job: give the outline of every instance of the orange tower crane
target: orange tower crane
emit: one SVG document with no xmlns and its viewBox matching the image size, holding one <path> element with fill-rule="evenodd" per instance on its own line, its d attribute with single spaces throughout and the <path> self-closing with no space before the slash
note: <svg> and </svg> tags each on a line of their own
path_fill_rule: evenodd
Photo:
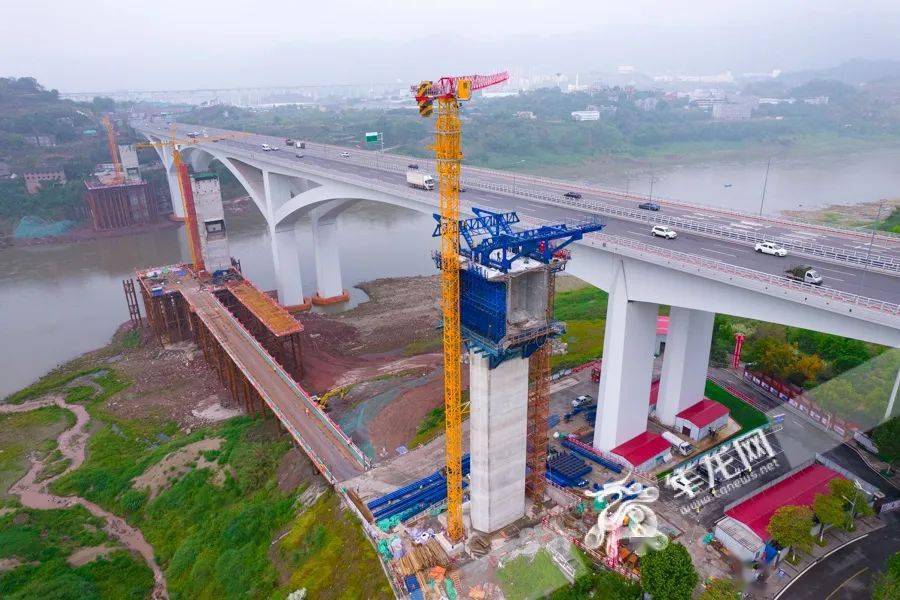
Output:
<svg viewBox="0 0 900 600">
<path fill-rule="evenodd" d="M 197 144 L 199 140 L 192 138 L 181 139 L 177 137 L 177 128 L 173 125 L 168 139 L 154 142 L 145 142 L 134 145 L 137 149 L 148 148 L 169 148 L 173 157 L 173 165 L 176 171 L 185 217 L 185 224 L 193 268 L 198 275 L 204 273 L 206 269 L 200 245 L 199 231 L 188 165 L 182 159 L 181 150 L 183 146 Z M 213 142 L 226 139 L 232 139 L 250 134 L 248 133 L 231 133 L 203 138 L 203 141 Z"/>
<path fill-rule="evenodd" d="M 447 507 L 448 511 L 447 528 L 449 537 L 454 543 L 463 539 L 462 498 L 461 382 L 462 344 L 459 301 L 459 195 L 461 163 L 463 156 L 461 149 L 461 124 L 459 116 L 459 102 L 470 100 L 472 92 L 506 81 L 509 73 L 503 72 L 487 76 L 479 75 L 440 78 L 438 82 L 424 81 L 413 89 L 421 116 L 430 117 L 433 111 L 433 102 L 437 100 L 438 110 L 433 149 L 435 153 L 439 192 L 441 239 L 441 301 L 443 321 L 444 395 L 446 438 Z"/>
<path fill-rule="evenodd" d="M 124 175 L 119 153 L 117 135 L 113 123 L 107 114 L 102 117 L 102 123 L 106 129 L 110 156 L 115 172 L 114 184 L 121 184 L 124 180 Z"/>
</svg>

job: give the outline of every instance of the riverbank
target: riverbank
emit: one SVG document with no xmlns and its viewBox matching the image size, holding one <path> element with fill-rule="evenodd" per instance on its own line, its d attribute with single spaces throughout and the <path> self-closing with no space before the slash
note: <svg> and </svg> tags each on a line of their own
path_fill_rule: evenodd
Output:
<svg viewBox="0 0 900 600">
<path fill-rule="evenodd" d="M 888 198 L 883 204 L 879 201 L 848 205 L 844 204 L 834 204 L 815 210 L 786 210 L 781 212 L 786 216 L 814 223 L 846 228 L 868 228 L 877 222 L 880 225 L 895 212 L 900 210 L 900 197 Z"/>
<path fill-rule="evenodd" d="M 181 226 L 181 222 L 168 219 L 163 219 L 153 223 L 109 230 L 97 230 L 86 224 L 82 224 L 62 235 L 33 238 L 16 238 L 11 235 L 0 236 L 0 248 L 15 246 L 20 247 L 41 246 L 59 244 L 67 244 L 104 239 L 111 239 L 160 231 L 175 229 Z"/>
<path fill-rule="evenodd" d="M 0 420 L 12 418 L 30 420 L 32 426 L 11 437 L 0 434 L 0 458 L 15 450 L 15 475 L 0 509 L 0 588 L 5 598 L 46 597 L 45 590 L 67 587 L 82 597 L 166 597 L 222 597 L 281 598 L 303 586 L 316 598 L 362 597 L 388 598 L 389 589 L 372 550 L 338 502 L 306 457 L 294 448 L 273 419 L 241 416 L 205 362 L 184 344 L 162 347 L 134 332 L 120 331 L 109 345 L 74 360 L 3 400 Z M 321 530 L 337 533 L 331 560 L 317 551 Z M 351 566 L 332 559 L 336 550 L 354 558 Z M 44 541 L 21 543 L 38 526 Z M 315 521 L 299 518 L 309 510 L 316 515 Z M 335 578 L 343 582 L 339 589 L 329 585 Z M 37 552 L 36 543 L 54 549 Z"/>
</svg>

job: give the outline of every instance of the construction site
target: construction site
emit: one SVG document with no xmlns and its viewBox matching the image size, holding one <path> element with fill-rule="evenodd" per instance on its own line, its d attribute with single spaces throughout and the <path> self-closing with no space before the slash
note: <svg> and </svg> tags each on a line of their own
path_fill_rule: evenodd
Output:
<svg viewBox="0 0 900 600">
<path fill-rule="evenodd" d="M 133 325 L 147 326 L 161 345 L 189 341 L 197 345 L 236 405 L 248 413 L 275 419 L 341 496 L 376 549 L 396 596 L 419 598 L 476 598 L 530 597 L 547 593 L 586 572 L 590 562 L 636 580 L 647 544 L 681 537 L 691 525 L 659 517 L 650 532 L 636 539 L 597 531 L 610 508 L 658 496 L 656 475 L 674 466 L 675 456 L 696 456 L 712 444 L 698 441 L 716 432 L 726 437 L 738 431 L 725 408 L 707 398 L 679 414 L 674 427 L 654 418 L 659 379 L 652 385 L 643 420 L 654 419 L 645 432 L 607 451 L 595 443 L 598 403 L 592 399 L 603 372 L 599 363 L 551 374 L 551 355 L 566 351 L 558 340 L 566 325 L 553 319 L 556 278 L 573 258 L 566 246 L 605 226 L 599 218 L 545 225 L 524 223 L 516 213 L 473 208 L 474 216 L 464 217 L 459 208 L 460 126 L 459 107 L 474 91 L 506 80 L 506 73 L 424 82 L 414 90 L 423 117 L 437 112 L 435 144 L 441 210 L 433 234 L 441 243 L 433 257 L 440 274 L 440 323 L 443 370 L 440 396 L 445 428 L 442 436 L 411 450 L 401 445 L 394 454 L 366 452 L 330 417 L 326 399 L 310 392 L 299 382 L 315 377 L 303 352 L 308 333 L 294 315 L 242 275 L 239 261 L 231 257 L 218 179 L 209 172 L 192 173 L 180 157 L 180 148 L 193 141 L 174 138 L 145 145 L 165 146 L 174 153 L 191 262 L 138 270 L 135 279 L 122 282 Z M 709 576 L 724 573 L 724 563 L 711 559 L 704 570 Z M 463 390 L 463 369 L 467 369 L 468 393 Z"/>
<path fill-rule="evenodd" d="M 106 116 L 102 119 L 106 128 L 111 163 L 98 165 L 93 176 L 85 181 L 85 188 L 84 200 L 91 223 L 95 231 L 105 231 L 152 224 L 168 211 L 168 203 L 161 199 L 154 185 L 142 178 L 135 145 L 119 145 L 114 123 Z"/>
</svg>

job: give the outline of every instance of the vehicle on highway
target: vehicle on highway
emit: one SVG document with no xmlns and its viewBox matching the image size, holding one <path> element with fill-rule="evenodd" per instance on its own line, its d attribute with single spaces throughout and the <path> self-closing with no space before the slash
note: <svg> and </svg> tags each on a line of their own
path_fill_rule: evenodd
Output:
<svg viewBox="0 0 900 600">
<path fill-rule="evenodd" d="M 462 193 L 467 191 L 467 188 L 463 186 L 460 186 L 458 189 L 459 192 Z"/>
<path fill-rule="evenodd" d="M 267 144 L 265 144 L 265 143 L 261 145 L 262 150 L 265 151 L 269 151 L 273 150 L 273 148 Z"/>
<path fill-rule="evenodd" d="M 348 158 L 350 157 L 350 153 L 348 152 L 341 152 L 340 155 L 340 157 L 344 158 Z"/>
<path fill-rule="evenodd" d="M 647 201 L 638 205 L 639 210 L 640 209 L 654 211 L 660 211 L 660 205 L 656 203 Z"/>
<path fill-rule="evenodd" d="M 815 285 L 822 285 L 823 279 L 811 266 L 805 265 L 797 265 L 785 271 L 785 275 L 789 278 L 798 281 Z"/>
<path fill-rule="evenodd" d="M 298 158 L 303 158 L 304 156 L 304 154 L 300 152 L 299 152 L 294 155 Z"/>
<path fill-rule="evenodd" d="M 761 253 L 781 257 L 785 257 L 787 254 L 787 250 L 773 242 L 759 242 L 754 246 L 755 251 Z"/>
<path fill-rule="evenodd" d="M 430 190 L 434 190 L 434 179 L 430 174 L 417 172 L 418 171 L 410 170 L 406 172 L 406 180 L 408 185 L 419 189 Z"/>
<path fill-rule="evenodd" d="M 661 225 L 654 225 L 651 229 L 651 235 L 655 237 L 663 237 L 669 239 L 675 239 L 677 235 L 676 231 L 667 226 Z"/>
<path fill-rule="evenodd" d="M 195 138 L 199 136 L 201 134 L 197 131 L 187 132 L 188 137 L 193 138 Z"/>
<path fill-rule="evenodd" d="M 294 140 L 290 138 L 285 138 L 285 142 L 284 142 L 286 146 L 293 146 L 294 144 Z"/>
<path fill-rule="evenodd" d="M 579 199 L 583 196 L 579 193 L 570 191 L 563 194 L 566 197 L 572 199 Z"/>
<path fill-rule="evenodd" d="M 576 407 L 590 404 L 593 400 L 592 396 L 588 395 L 580 395 L 571 401 L 573 407 Z"/>
<path fill-rule="evenodd" d="M 408 169 L 418 169 L 419 167 L 419 165 L 414 163 L 407 165 Z"/>
<path fill-rule="evenodd" d="M 306 149 L 306 143 L 304 142 L 295 142 L 295 144 L 298 148 L 305 149 Z"/>
</svg>

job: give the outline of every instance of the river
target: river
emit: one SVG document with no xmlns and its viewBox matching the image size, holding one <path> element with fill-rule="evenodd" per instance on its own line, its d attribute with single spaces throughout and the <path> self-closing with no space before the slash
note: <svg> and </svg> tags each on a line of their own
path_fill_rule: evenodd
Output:
<svg viewBox="0 0 900 600">
<path fill-rule="evenodd" d="M 0 360 L 3 375 L 0 379 L 0 398 L 21 388 L 59 364 L 106 344 L 118 326 L 129 318 L 121 282 L 139 268 L 178 262 L 187 256 L 183 227 L 130 236 L 92 240 L 78 243 L 0 249 Z M 347 308 L 367 299 L 364 292 L 351 286 L 376 278 L 430 274 L 436 271 L 429 252 L 436 246 L 431 237 L 434 222 L 430 216 L 387 205 L 360 204 L 344 212 L 340 222 L 340 252 L 344 284 L 351 294 L 351 302 L 328 310 Z M 231 254 L 241 261 L 244 274 L 263 289 L 274 289 L 275 283 L 267 233 L 260 215 L 242 214 L 229 218 Z M 312 239 L 308 224 L 301 224 L 301 261 L 305 295 L 312 295 L 316 289 Z"/>
<path fill-rule="evenodd" d="M 653 167 L 627 165 L 617 161 L 548 170 L 548 176 L 560 176 L 588 183 L 610 186 L 644 194 L 649 194 L 651 175 L 653 179 L 653 196 L 687 201 L 755 213 L 760 212 L 764 183 L 766 190 L 762 213 L 776 214 L 784 210 L 813 210 L 833 204 L 849 205 L 900 197 L 900 148 L 890 148 L 842 155 L 803 155 L 777 154 L 772 157 L 766 182 L 767 158 L 751 158 L 722 162 L 681 162 L 677 160 L 657 162 Z"/>
<path fill-rule="evenodd" d="M 121 282 L 139 268 L 176 262 L 188 256 L 182 228 L 124 237 L 69 244 L 0 249 L 0 362 L 3 366 L 0 397 L 23 387 L 53 367 L 106 343 L 118 325 L 128 319 Z M 344 284 L 351 294 L 351 302 L 328 310 L 341 310 L 366 298 L 354 285 L 375 278 L 434 273 L 429 251 L 436 246 L 430 236 L 433 226 L 432 217 L 390 206 L 362 203 L 346 211 L 340 221 L 340 249 Z M 861 203 L 900 195 L 900 149 L 885 149 L 840 157 L 774 158 L 769 174 L 764 211 L 770 213 L 785 209 L 814 208 L 833 203 Z M 740 162 L 669 165 L 654 170 L 654 194 L 752 211 L 759 209 L 767 160 L 754 159 Z M 261 216 L 250 210 L 228 217 L 232 255 L 240 259 L 246 275 L 263 289 L 274 289 L 275 282 L 268 240 Z M 602 168 L 592 164 L 555 172 L 565 177 L 625 188 L 627 167 L 617 164 Z M 302 228 L 301 261 L 305 295 L 311 295 L 316 289 L 311 235 L 308 227 Z M 649 192 L 649 173 L 632 171 L 631 191 Z"/>
</svg>

